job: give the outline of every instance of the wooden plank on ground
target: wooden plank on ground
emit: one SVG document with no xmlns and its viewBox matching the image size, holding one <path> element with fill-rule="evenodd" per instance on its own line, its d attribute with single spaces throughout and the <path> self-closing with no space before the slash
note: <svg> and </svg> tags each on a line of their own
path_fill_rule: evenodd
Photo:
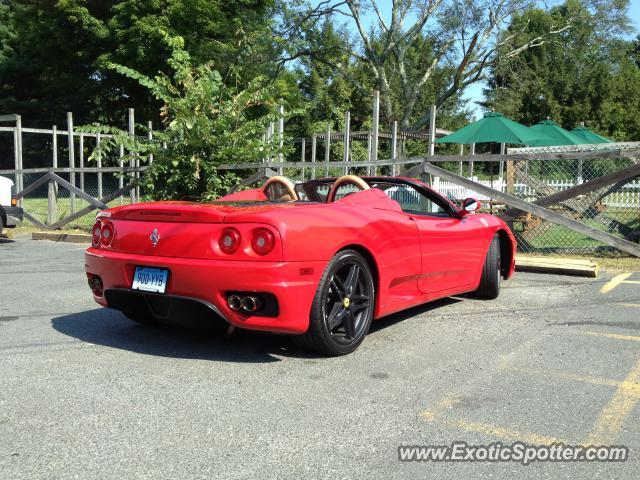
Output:
<svg viewBox="0 0 640 480">
<path fill-rule="evenodd" d="M 582 276 L 596 278 L 599 272 L 599 266 L 596 262 L 586 259 L 575 259 L 559 257 L 545 257 L 523 256 L 518 255 L 516 258 L 516 270 L 521 271 L 528 271 L 542 273 L 551 273 Z"/>
<path fill-rule="evenodd" d="M 640 245 L 636 244 L 624 239 L 615 236 L 554 212 L 542 206 L 527 202 L 514 196 L 491 188 L 425 162 L 424 167 L 425 172 L 435 175 L 458 184 L 462 185 L 493 198 L 500 200 L 510 207 L 514 207 L 577 232 L 628 253 L 640 257 Z"/>
<path fill-rule="evenodd" d="M 32 240 L 44 240 L 57 241 L 77 243 L 91 243 L 91 235 L 85 234 L 62 233 L 56 232 L 32 232 Z"/>
</svg>

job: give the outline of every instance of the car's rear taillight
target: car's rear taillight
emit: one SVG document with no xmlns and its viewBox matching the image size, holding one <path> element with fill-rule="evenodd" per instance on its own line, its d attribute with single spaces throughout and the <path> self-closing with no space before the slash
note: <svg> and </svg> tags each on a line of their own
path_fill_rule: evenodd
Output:
<svg viewBox="0 0 640 480">
<path fill-rule="evenodd" d="M 114 228 L 112 222 L 106 222 L 102 225 L 101 232 L 101 244 L 104 246 L 109 246 L 112 242 L 114 234 Z"/>
<path fill-rule="evenodd" d="M 92 229 L 92 244 L 94 247 L 98 247 L 100 243 L 101 239 L 102 231 L 102 222 L 98 220 L 99 221 L 96 221 Z"/>
<path fill-rule="evenodd" d="M 258 228 L 253 231 L 252 242 L 251 241 L 252 249 L 259 255 L 266 255 L 272 251 L 275 245 L 275 237 L 273 233 L 269 230 L 265 228 Z"/>
<path fill-rule="evenodd" d="M 222 251 L 227 254 L 232 254 L 236 252 L 240 246 L 241 236 L 238 230 L 234 228 L 230 227 L 224 229 L 219 240 L 219 246 Z"/>
</svg>

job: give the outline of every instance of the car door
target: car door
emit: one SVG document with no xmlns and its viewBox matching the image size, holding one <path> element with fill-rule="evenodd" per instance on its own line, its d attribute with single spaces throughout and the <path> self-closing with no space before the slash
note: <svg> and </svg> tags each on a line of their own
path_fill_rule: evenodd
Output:
<svg viewBox="0 0 640 480">
<path fill-rule="evenodd" d="M 388 192 L 389 196 L 400 203 L 403 210 L 417 225 L 420 237 L 422 265 L 418 288 L 424 293 L 433 294 L 462 287 L 476 282 L 484 259 L 484 236 L 481 230 L 487 227 L 471 214 L 460 219 L 445 199 L 426 189 L 419 189 L 409 185 L 398 185 Z"/>
</svg>

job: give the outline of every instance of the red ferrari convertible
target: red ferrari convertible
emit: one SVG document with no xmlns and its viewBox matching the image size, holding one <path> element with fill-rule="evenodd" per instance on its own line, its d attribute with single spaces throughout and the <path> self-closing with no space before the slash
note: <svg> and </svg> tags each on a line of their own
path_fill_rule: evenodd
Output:
<svg viewBox="0 0 640 480">
<path fill-rule="evenodd" d="M 318 179 L 295 185 L 284 177 L 270 178 L 261 188 L 234 193 L 211 203 L 158 202 L 121 206 L 99 213 L 92 232 L 92 245 L 86 252 L 86 275 L 96 303 L 122 311 L 129 319 L 143 323 L 160 322 L 188 324 L 194 321 L 219 322 L 241 328 L 292 334 L 304 346 L 332 356 L 353 352 L 367 335 L 372 320 L 435 299 L 470 292 L 484 298 L 497 298 L 502 278 L 508 279 L 514 271 L 516 241 L 506 224 L 494 216 L 474 212 L 481 206 L 477 200 L 467 199 L 459 207 L 415 179 L 391 177 L 347 177 Z"/>
</svg>

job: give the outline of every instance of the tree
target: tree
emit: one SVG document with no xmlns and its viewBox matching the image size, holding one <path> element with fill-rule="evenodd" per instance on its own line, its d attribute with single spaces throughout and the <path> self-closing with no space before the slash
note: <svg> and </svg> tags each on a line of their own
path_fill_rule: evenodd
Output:
<svg viewBox="0 0 640 480">
<path fill-rule="evenodd" d="M 505 55 L 512 57 L 530 49 L 543 45 L 556 35 L 569 28 L 569 24 L 555 24 L 539 35 L 520 41 L 519 31 L 499 41 L 496 36 L 506 27 L 510 18 L 530 3 L 525 0 L 502 0 L 488 3 L 478 0 L 400 0 L 392 2 L 390 16 L 384 16 L 379 0 L 325 0 L 313 7 L 290 8 L 286 27 L 281 36 L 285 38 L 287 33 L 300 38 L 300 32 L 316 24 L 319 18 L 331 15 L 344 17 L 356 32 L 356 40 L 344 50 L 353 59 L 366 66 L 382 96 L 383 113 L 388 120 L 399 118 L 404 128 L 424 126 L 428 120 L 428 114 L 415 115 L 416 108 L 425 94 L 425 86 L 436 83 L 438 73 L 446 72 L 446 88 L 430 88 L 435 93 L 434 102 L 439 107 L 473 83 L 484 79 L 486 69 L 494 60 L 499 49 L 503 52 L 506 44 L 513 45 Z M 291 41 L 283 60 L 311 54 L 322 59 L 322 51 L 310 51 Z M 367 90 L 362 81 L 346 71 L 345 75 L 359 90 Z M 369 26 L 366 21 L 367 13 L 375 17 L 373 25 Z M 335 63 L 332 68 L 340 68 Z"/>
<path fill-rule="evenodd" d="M 532 124 L 549 117 L 567 128 L 572 128 L 582 122 L 606 135 L 621 139 L 639 139 L 636 119 L 640 113 L 634 92 L 640 87 L 640 71 L 634 55 L 637 44 L 620 39 L 626 31 L 625 22 L 619 18 L 619 11 L 613 7 L 608 14 L 586 8 L 584 3 L 574 0 L 569 1 L 549 11 L 531 9 L 513 18 L 507 33 L 512 30 L 522 31 L 525 36 L 536 37 L 550 25 L 571 20 L 572 27 L 544 46 L 525 52 L 517 58 L 500 57 L 491 71 L 486 104 L 523 123 Z M 618 2 L 621 7 L 628 2 Z"/>
<path fill-rule="evenodd" d="M 189 53 L 185 51 L 183 38 L 165 35 L 162 41 L 171 51 L 168 65 L 171 75 L 161 73 L 151 78 L 125 65 L 109 64 L 108 68 L 136 82 L 162 104 L 160 112 L 164 128 L 155 132 L 155 138 L 151 141 L 138 137 L 130 137 L 127 132 L 112 126 L 96 125 L 84 127 L 84 131 L 108 134 L 91 155 L 90 160 L 109 155 L 123 145 L 130 155 L 145 159 L 151 154 L 155 159 L 143 176 L 146 190 L 154 199 L 185 199 L 199 201 L 217 198 L 237 182 L 237 175 L 217 170 L 218 165 L 245 162 L 256 162 L 265 157 L 272 157 L 282 152 L 273 141 L 263 141 L 262 135 L 268 124 L 277 118 L 279 106 L 275 87 L 265 87 L 261 78 L 257 77 L 244 88 L 225 85 L 220 73 L 214 69 L 212 62 L 194 65 Z"/>
<path fill-rule="evenodd" d="M 0 19 L 11 16 L 11 33 L 7 34 L 3 25 L 0 30 L 0 111 L 19 113 L 38 124 L 63 123 L 65 111 L 73 111 L 78 122 L 97 120 L 109 123 L 122 122 L 126 107 L 134 107 L 144 119 L 157 115 L 158 103 L 135 82 L 116 74 L 107 68 L 108 63 L 126 64 L 151 77 L 159 71 L 167 72 L 167 60 L 172 53 L 162 40 L 164 32 L 185 38 L 185 47 L 197 62 L 214 62 L 217 70 L 226 78 L 235 75 L 234 81 L 245 83 L 260 73 L 259 68 L 246 68 L 240 79 L 235 64 L 256 65 L 250 59 L 262 45 L 259 40 L 269 29 L 273 0 L 245 0 L 234 2 L 215 0 L 125 0 L 117 1 L 95 0 L 49 0 L 38 2 L 27 0 L 0 3 Z"/>
</svg>

